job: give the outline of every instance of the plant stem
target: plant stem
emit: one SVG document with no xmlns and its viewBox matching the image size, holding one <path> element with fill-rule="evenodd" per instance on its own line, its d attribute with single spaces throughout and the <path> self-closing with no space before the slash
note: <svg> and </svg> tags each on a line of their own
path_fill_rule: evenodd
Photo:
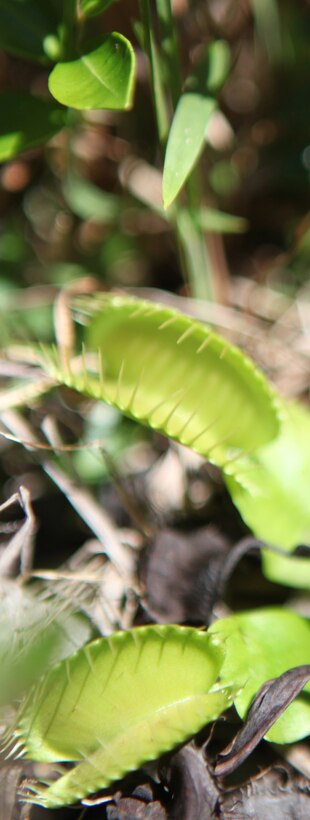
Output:
<svg viewBox="0 0 310 820">
<path fill-rule="evenodd" d="M 77 8 L 76 0 L 65 0 L 63 8 L 62 35 L 62 41 L 63 55 L 64 59 L 69 59 L 75 56 L 75 44 L 76 30 Z"/>
<path fill-rule="evenodd" d="M 140 10 L 145 39 L 145 48 L 147 52 L 150 64 L 152 93 L 160 146 L 164 157 L 169 127 L 169 120 L 166 95 L 162 80 L 162 71 L 165 70 L 165 84 L 170 94 L 172 109 L 176 108 L 182 92 L 182 83 L 180 62 L 176 31 L 171 4 L 171 0 L 155 0 L 160 35 L 161 51 L 158 52 L 154 35 L 154 28 L 150 8 L 150 0 L 140 0 Z M 171 223 L 175 231 L 182 271 L 185 281 L 189 282 L 192 293 L 194 297 L 211 301 L 214 297 L 215 289 L 213 283 L 214 279 L 204 234 L 195 217 L 195 212 L 199 209 L 202 197 L 199 171 L 195 167 L 186 185 L 188 208 L 180 210 L 177 202 L 171 214 Z"/>
<path fill-rule="evenodd" d="M 213 277 L 211 277 L 211 265 L 205 238 L 202 231 L 196 222 L 194 214 L 188 209 L 177 210 L 175 221 L 175 227 L 181 264 L 186 280 L 190 285 L 192 295 L 197 299 L 210 301 L 214 301 Z"/>
<path fill-rule="evenodd" d="M 174 108 L 176 108 L 182 89 L 181 72 L 178 46 L 176 32 L 171 5 L 171 0 L 156 0 L 157 12 L 160 26 L 162 51 L 165 56 L 168 75 L 168 82 Z"/>
<path fill-rule="evenodd" d="M 145 42 L 145 48 L 148 56 L 151 74 L 151 86 L 159 140 L 162 151 L 164 150 L 169 129 L 169 120 L 166 101 L 161 74 L 161 67 L 152 27 L 149 0 L 140 0 L 140 10 L 141 18 L 144 30 Z"/>
<path fill-rule="evenodd" d="M 192 171 L 186 184 L 186 189 L 188 201 L 188 208 L 187 212 L 188 220 L 188 226 L 186 231 L 187 239 L 185 249 L 185 255 L 187 260 L 188 276 L 193 294 L 197 299 L 212 301 L 216 298 L 216 277 L 213 269 L 206 238 L 204 231 L 198 223 L 195 214 L 201 206 L 202 200 L 202 190 L 199 166 L 196 166 Z M 182 242 L 183 231 L 181 231 L 180 241 Z"/>
<path fill-rule="evenodd" d="M 197 298 L 211 301 L 214 297 L 213 273 L 204 235 L 202 230 L 195 220 L 195 213 L 201 205 L 202 195 L 199 169 L 195 167 L 186 183 L 186 188 L 188 203 L 188 210 L 180 212 L 177 205 L 175 216 L 175 227 L 181 264 L 185 278 L 189 282 L 193 295 Z M 156 0 L 156 4 L 161 36 L 161 48 L 166 61 L 167 81 L 170 90 L 173 107 L 175 109 L 182 92 L 182 82 L 179 51 L 175 24 L 170 0 Z"/>
</svg>

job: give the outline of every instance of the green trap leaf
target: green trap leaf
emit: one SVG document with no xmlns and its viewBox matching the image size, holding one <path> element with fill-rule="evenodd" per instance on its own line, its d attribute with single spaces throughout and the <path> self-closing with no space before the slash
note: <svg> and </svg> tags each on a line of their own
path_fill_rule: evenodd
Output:
<svg viewBox="0 0 310 820">
<path fill-rule="evenodd" d="M 131 106 L 133 98 L 135 58 L 133 49 L 129 41 L 119 33 L 113 33 L 104 38 L 103 44 L 95 50 L 83 55 L 77 60 L 57 64 L 49 76 L 49 89 L 51 93 L 59 102 L 77 109 L 114 109 L 118 110 L 127 109 Z"/>
<path fill-rule="evenodd" d="M 117 633 L 89 644 L 55 667 L 45 676 L 31 694 L 18 719 L 13 738 L 27 758 L 40 761 L 76 761 L 77 765 L 48 787 L 37 785 L 28 796 L 29 801 L 51 808 L 72 803 L 101 788 L 105 787 L 128 771 L 172 748 L 199 730 L 204 724 L 217 717 L 231 702 L 231 687 L 221 687 L 217 682 L 223 660 L 223 651 L 209 634 L 192 628 L 168 626 L 148 626 Z"/>
<path fill-rule="evenodd" d="M 23 92 L 11 92 L 0 93 L 0 162 L 6 161 L 23 151 L 49 139 L 66 124 L 66 111 L 57 106 L 57 105 Z"/>
<path fill-rule="evenodd" d="M 125 414 L 192 448 L 220 466 L 237 457 L 239 452 L 256 448 L 273 438 L 278 432 L 278 413 L 274 394 L 263 377 L 242 353 L 213 332 L 179 312 L 155 303 L 110 294 L 79 302 L 80 310 L 88 312 L 83 356 L 64 364 L 56 352 L 55 356 L 46 348 L 43 365 L 52 376 L 78 390 L 115 406 Z"/>
<path fill-rule="evenodd" d="M 257 537 L 267 542 L 291 551 L 299 544 L 310 544 L 310 510 L 309 499 L 310 477 L 310 414 L 306 408 L 295 403 L 282 403 L 282 421 L 280 433 L 274 440 L 253 455 L 240 460 L 226 470 L 225 479 L 232 497 L 242 516 Z M 310 588 L 310 558 L 287 558 L 265 551 L 263 555 L 264 573 L 269 579 L 293 586 Z M 230 475 L 235 469 L 238 475 Z"/>
</svg>

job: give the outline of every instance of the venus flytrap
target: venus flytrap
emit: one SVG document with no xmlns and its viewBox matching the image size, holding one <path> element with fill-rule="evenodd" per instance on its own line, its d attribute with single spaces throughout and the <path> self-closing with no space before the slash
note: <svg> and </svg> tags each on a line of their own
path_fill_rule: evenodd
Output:
<svg viewBox="0 0 310 820">
<path fill-rule="evenodd" d="M 310 544 L 310 515 L 309 498 L 310 476 L 310 415 L 307 408 L 295 402 L 281 402 L 279 406 L 281 417 L 280 433 L 273 441 L 257 450 L 251 457 L 246 456 L 234 466 L 225 470 L 225 480 L 234 502 L 245 521 L 258 537 L 267 543 L 279 545 L 289 553 L 299 544 Z M 267 578 L 287 585 L 310 589 L 310 557 L 285 557 L 263 550 L 263 570 Z"/>
<path fill-rule="evenodd" d="M 21 790 L 22 799 L 51 808 L 74 803 L 188 739 L 234 703 L 241 717 L 246 720 L 247 711 L 268 681 L 279 677 L 279 685 L 269 686 L 268 697 L 276 702 L 265 728 L 266 738 L 278 743 L 294 742 L 310 732 L 310 719 L 308 671 L 310 652 L 310 621 L 286 610 L 273 607 L 230 616 L 215 623 L 207 632 L 181 626 L 150 626 L 117 633 L 87 645 L 42 676 L 21 707 L 16 723 L 4 741 L 7 753 L 47 762 L 75 764 L 52 784 L 36 783 Z M 298 480 L 309 481 L 309 451 L 305 446 L 310 417 L 304 408 L 286 406 L 247 357 L 221 337 L 179 312 L 150 302 L 112 293 L 73 298 L 73 310 L 84 325 L 81 350 L 73 352 L 44 347 L 37 357 L 53 384 L 64 383 L 97 400 L 104 400 L 138 421 L 196 450 L 221 468 L 236 504 L 257 535 L 263 530 L 268 538 L 268 520 L 272 539 L 292 549 L 303 533 L 308 534 L 308 509 L 305 503 L 306 486 L 298 497 Z M 288 580 L 280 561 L 288 560 L 273 554 L 264 570 L 276 580 Z M 281 708 L 281 675 L 297 667 L 291 695 Z M 304 568 L 293 558 L 292 584 L 303 587 L 309 582 Z M 262 731 L 255 729 L 251 747 L 264 734 L 264 710 L 256 709 L 263 722 Z M 274 464 L 273 453 L 279 455 L 279 464 Z M 283 503 L 286 517 L 283 531 Z M 302 559 L 308 569 L 310 559 Z"/>
<path fill-rule="evenodd" d="M 181 626 L 146 626 L 111 635 L 88 644 L 49 671 L 30 692 L 6 741 L 8 756 L 25 757 L 35 761 L 60 763 L 66 761 L 76 764 L 51 783 L 25 784 L 21 792 L 22 800 L 49 808 L 72 804 L 109 785 L 126 773 L 161 755 L 187 739 L 209 722 L 214 720 L 234 702 L 240 715 L 245 718 L 249 705 L 265 681 L 280 675 L 292 666 L 304 664 L 310 648 L 310 621 L 283 609 L 271 608 L 235 615 L 214 624 L 208 632 Z M 309 696 L 301 694 L 288 708 L 268 733 L 267 738 L 278 743 L 287 743 L 305 736 L 310 729 L 310 713 Z M 310 692 L 310 684 L 306 684 L 305 693 Z"/>
<path fill-rule="evenodd" d="M 3 741 L 8 755 L 72 766 L 52 784 L 36 783 L 22 789 L 22 799 L 51 808 L 72 804 L 180 744 L 225 711 L 233 702 L 243 720 L 262 684 L 294 667 L 307 666 L 310 655 L 309 621 L 285 609 L 271 608 L 231 616 L 214 624 L 209 631 L 173 626 L 145 626 L 87 644 L 42 676 L 22 704 L 15 725 Z M 81 348 L 66 352 L 46 347 L 36 355 L 38 364 L 48 377 L 41 391 L 63 383 L 96 400 L 107 402 L 129 417 L 195 450 L 220 468 L 235 505 L 256 536 L 291 552 L 301 542 L 309 542 L 310 422 L 307 408 L 285 403 L 268 384 L 263 375 L 243 353 L 204 326 L 170 308 L 121 295 L 99 294 L 92 298 L 74 300 L 73 312 L 83 323 Z M 53 135 L 67 123 L 67 107 L 79 109 L 127 109 L 133 101 L 135 58 L 131 43 L 121 33 L 107 34 L 100 43 L 88 37 L 90 19 L 106 11 L 112 0 L 81 0 L 64 4 L 59 0 L 0 0 L 0 44 L 6 50 L 50 66 L 49 89 L 59 106 L 26 94 L 16 122 L 16 97 L 10 92 L 5 98 L 6 117 L 0 124 L 0 159 L 5 160 Z M 182 77 L 175 29 L 170 0 L 155 0 L 155 26 L 148 0 L 140 0 L 140 40 L 150 61 L 151 84 L 163 165 L 163 197 L 167 216 L 179 242 L 185 277 L 196 295 L 212 297 L 215 288 L 204 233 L 209 230 L 242 230 L 244 225 L 205 207 L 196 166 L 205 144 L 206 127 L 217 105 L 216 94 L 230 67 L 226 43 L 213 43 L 189 77 Z M 279 744 L 300 739 L 310 731 L 309 684 L 268 731 L 267 738 Z M 268 578 L 300 587 L 310 587 L 310 559 L 263 554 L 264 571 Z M 78 216 L 101 210 L 102 220 L 111 224 L 120 210 L 117 198 L 105 198 L 97 188 L 89 189 L 90 201 L 85 201 L 82 184 L 76 205 Z M 74 173 L 67 178 L 69 197 L 74 197 Z M 14 405 L 14 395 L 4 399 Z M 162 37 L 156 41 L 157 24 Z M 24 400 L 32 394 L 24 388 Z"/>
<path fill-rule="evenodd" d="M 286 403 L 268 384 L 263 375 L 242 352 L 209 329 L 179 312 L 155 303 L 115 294 L 98 294 L 92 298 L 75 299 L 74 311 L 85 326 L 82 351 L 64 364 L 62 351 L 43 348 L 42 366 L 50 376 L 98 400 L 102 400 L 116 407 L 126 415 L 193 449 L 221 468 L 229 491 L 240 513 L 259 539 L 292 552 L 297 545 L 309 541 L 310 529 L 308 497 L 310 482 L 310 418 L 307 409 L 293 403 Z M 272 580 L 306 588 L 310 587 L 309 558 L 288 558 L 265 552 L 263 558 L 264 571 Z"/>
<path fill-rule="evenodd" d="M 75 802 L 120 778 L 127 772 L 160 755 L 196 732 L 206 723 L 214 719 L 231 704 L 233 687 L 217 683 L 224 655 L 218 640 L 207 633 L 193 628 L 168 626 L 148 626 L 114 634 L 89 644 L 52 669 L 30 693 L 20 712 L 10 738 L 14 748 L 13 754 L 35 760 L 54 762 L 73 761 L 76 765 L 49 787 L 33 786 L 32 793 L 23 796 L 28 800 L 51 808 Z"/>
</svg>

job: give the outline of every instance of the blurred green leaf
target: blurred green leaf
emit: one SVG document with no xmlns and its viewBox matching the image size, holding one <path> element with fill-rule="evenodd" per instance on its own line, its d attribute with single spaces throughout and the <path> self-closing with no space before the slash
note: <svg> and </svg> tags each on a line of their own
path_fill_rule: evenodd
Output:
<svg viewBox="0 0 310 820">
<path fill-rule="evenodd" d="M 222 233 L 243 233 L 247 228 L 247 220 L 243 218 L 225 213 L 212 208 L 206 208 L 202 207 L 199 211 L 195 212 L 195 219 L 201 228 L 206 231 Z"/>
<path fill-rule="evenodd" d="M 12 580 L 2 579 L 0 583 L 0 662 L 1 666 L 0 699 L 2 703 L 11 702 L 28 688 L 49 666 L 66 657 L 90 639 L 92 630 L 90 625 L 84 617 L 72 614 L 72 608 L 58 599 L 46 598 L 41 594 L 36 594 Z"/>
<path fill-rule="evenodd" d="M 205 141 L 205 133 L 208 122 L 216 106 L 215 100 L 197 93 L 185 93 L 181 97 L 177 106 L 169 135 L 164 165 L 163 178 L 163 199 L 164 207 L 168 208 L 173 202 L 183 186 L 196 163 L 203 149 Z"/>
<path fill-rule="evenodd" d="M 82 219 L 91 219 L 110 224 L 116 221 L 119 214 L 122 202 L 118 196 L 106 192 L 91 183 L 90 181 L 76 175 L 70 174 L 64 179 L 63 190 L 64 196 L 66 201 L 73 212 Z"/>
<path fill-rule="evenodd" d="M 57 64 L 49 76 L 49 89 L 51 93 L 59 102 L 77 109 L 114 109 L 118 110 L 127 109 L 131 106 L 134 88 L 135 55 L 130 42 L 120 34 L 114 33 L 104 38 L 103 44 L 93 51 L 82 55 L 78 60 Z"/>
<path fill-rule="evenodd" d="M 231 53 L 229 45 L 225 40 L 217 40 L 209 45 L 208 53 L 209 61 L 206 83 L 207 89 L 210 93 L 216 93 L 224 83 L 228 75 L 231 62 Z"/>
<path fill-rule="evenodd" d="M 231 55 L 230 48 L 227 42 L 223 40 L 216 40 L 206 46 L 201 57 L 198 62 L 193 73 L 187 79 L 185 85 L 187 90 L 204 94 L 207 92 L 213 94 L 219 90 L 225 81 L 229 72 L 231 61 Z"/>
<path fill-rule="evenodd" d="M 89 275 L 89 269 L 77 263 L 61 261 L 59 262 L 53 262 L 48 265 L 48 277 L 50 281 L 57 285 L 62 287 L 67 285 L 68 281 Z"/>
<path fill-rule="evenodd" d="M 25 260 L 27 253 L 27 246 L 25 238 L 21 231 L 16 228 L 10 227 L 3 231 L 0 235 L 0 259 L 2 263 L 20 263 Z M 3 264 L 2 266 L 2 274 L 3 272 Z"/>
<path fill-rule="evenodd" d="M 63 12 L 63 0 L 15 0 L 0 0 L 0 47 L 5 50 L 14 54 L 41 61 L 45 61 L 47 56 L 44 46 L 45 38 L 57 35 Z"/>
<path fill-rule="evenodd" d="M 84 15 L 86 17 L 90 17 L 98 15 L 104 11 L 114 2 L 117 0 L 80 0 L 80 10 Z"/>
<path fill-rule="evenodd" d="M 7 161 L 22 151 L 41 143 L 50 138 L 66 124 L 66 111 L 52 103 L 23 92 L 11 92 L 0 93 L 0 162 Z"/>
</svg>

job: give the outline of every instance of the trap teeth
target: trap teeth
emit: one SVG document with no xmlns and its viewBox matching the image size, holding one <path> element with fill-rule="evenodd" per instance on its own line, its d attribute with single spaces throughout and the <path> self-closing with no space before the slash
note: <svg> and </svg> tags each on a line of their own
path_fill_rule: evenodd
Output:
<svg viewBox="0 0 310 820">
<path fill-rule="evenodd" d="M 25 753 L 24 745 L 23 744 L 20 740 L 16 742 L 14 746 L 10 749 L 10 744 L 14 740 L 10 740 L 3 749 L 3 751 L 9 750 L 5 756 L 5 760 L 7 760 L 11 758 L 18 759 L 22 757 Z"/>
</svg>

